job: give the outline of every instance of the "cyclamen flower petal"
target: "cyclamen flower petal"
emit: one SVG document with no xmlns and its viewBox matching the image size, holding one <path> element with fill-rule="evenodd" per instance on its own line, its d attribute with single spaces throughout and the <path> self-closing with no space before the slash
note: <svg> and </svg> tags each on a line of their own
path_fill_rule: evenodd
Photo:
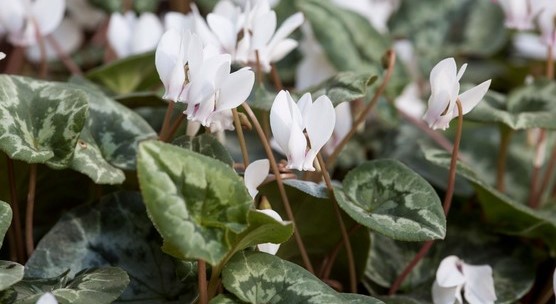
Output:
<svg viewBox="0 0 556 304">
<path fill-rule="evenodd" d="M 189 34 L 185 34 L 173 29 L 171 29 L 164 34 L 160 40 L 155 55 L 155 64 L 160 78 L 165 88 L 165 93 L 163 98 L 168 100 L 177 101 L 184 88 L 184 84 L 186 79 L 185 70 L 185 65 L 187 60 L 186 56 L 186 52 L 188 48 L 189 40 Z"/>
<path fill-rule="evenodd" d="M 538 22 L 539 28 L 541 32 L 542 37 L 542 41 L 545 45 L 550 46 L 556 46 L 556 26 L 554 20 L 556 17 L 556 3 L 553 1 L 547 1 L 543 2 L 539 0 L 544 5 L 541 5 L 542 12 L 540 14 L 538 18 Z"/>
<path fill-rule="evenodd" d="M 149 51 L 155 49 L 163 33 L 163 26 L 159 19 L 153 13 L 143 13 L 137 18 L 133 12 L 129 12 L 124 15 L 117 13 L 113 13 L 110 19 L 110 23 L 108 28 L 107 37 L 110 44 L 116 53 L 116 55 L 120 58 Z"/>
<path fill-rule="evenodd" d="M 258 244 L 257 247 L 259 251 L 274 255 L 278 252 L 280 245 L 281 244 L 268 243 L 264 243 L 262 244 Z M 283 221 L 281 217 L 278 213 L 273 210 L 269 209 L 264 209 L 260 210 L 257 210 L 257 212 L 260 212 L 265 214 L 271 217 L 277 221 L 283 222 L 281 221 Z"/>
<path fill-rule="evenodd" d="M 505 26 L 512 29 L 522 30 L 530 30 L 534 28 L 533 20 L 540 11 L 538 6 L 532 2 L 538 2 L 538 0 L 497 0 L 500 6 L 504 12 L 506 17 L 505 22 Z"/>
<path fill-rule="evenodd" d="M 337 146 L 344 138 L 349 132 L 352 127 L 353 123 L 353 119 L 349 102 L 343 102 L 338 105 L 335 108 L 336 121 L 333 133 L 330 139 L 326 144 L 323 151 L 328 155 L 332 154 L 334 150 Z"/>
<path fill-rule="evenodd" d="M 462 105 L 463 114 L 467 113 L 473 109 L 482 99 L 488 90 L 491 81 L 488 80 L 473 88 L 459 95 L 460 86 L 459 81 L 463 75 L 467 65 L 465 64 L 457 72 L 455 60 L 452 58 L 446 58 L 438 63 L 432 70 L 430 76 L 431 96 L 428 102 L 428 108 L 423 117 L 430 127 L 434 129 L 447 129 L 451 120 L 459 115 L 456 103 L 459 98 Z"/>
<path fill-rule="evenodd" d="M 54 295 L 52 293 L 48 292 L 46 293 L 45 293 L 37 300 L 36 304 L 58 304 L 58 302 Z"/>
<path fill-rule="evenodd" d="M 335 124 L 335 111 L 329 98 L 325 96 L 320 97 L 312 104 L 310 95 L 304 95 L 297 104 L 293 100 L 288 91 L 280 91 L 276 97 L 270 111 L 270 122 L 271 128 L 277 143 L 286 156 L 288 161 L 287 167 L 291 169 L 314 171 L 313 163 L 317 153 L 331 137 Z M 309 149 L 307 139 L 303 133 L 306 129 L 309 142 L 311 148 Z"/>
<path fill-rule="evenodd" d="M 245 170 L 244 177 L 244 182 L 249 193 L 254 199 L 258 193 L 257 187 L 261 185 L 261 184 L 267 177 L 269 172 L 270 164 L 268 159 L 258 160 L 253 162 L 247 166 Z"/>
<path fill-rule="evenodd" d="M 495 293 L 491 267 L 487 265 L 476 266 L 467 264 L 455 256 L 447 256 L 440 264 L 436 274 L 436 279 L 433 285 L 432 290 L 433 302 L 436 304 L 444 304 L 463 303 L 461 295 L 462 290 L 466 301 L 471 304 L 485 304 L 494 303 L 497 298 Z"/>
</svg>

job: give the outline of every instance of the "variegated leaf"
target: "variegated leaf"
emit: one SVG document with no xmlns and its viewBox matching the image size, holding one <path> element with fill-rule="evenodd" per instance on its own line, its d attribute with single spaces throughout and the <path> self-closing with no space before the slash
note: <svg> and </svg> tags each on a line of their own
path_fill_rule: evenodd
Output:
<svg viewBox="0 0 556 304">
<path fill-rule="evenodd" d="M 378 304 L 383 302 L 370 297 L 338 293 L 319 279 L 298 265 L 268 254 L 256 252 L 247 252 L 243 251 L 235 255 L 224 268 L 222 274 L 222 282 L 225 288 L 243 302 L 250 303 L 271 303 L 275 304 L 300 303 L 361 303 Z M 234 303 L 231 298 L 225 299 L 220 298 L 219 303 Z"/>
<path fill-rule="evenodd" d="M 180 259 L 202 259 L 215 266 L 233 249 L 226 236 L 226 232 L 240 233 L 247 228 L 247 215 L 252 201 L 241 179 L 232 168 L 219 161 L 194 152 L 171 145 L 155 141 L 145 141 L 139 145 L 138 162 L 138 178 L 149 215 L 155 226 L 164 239 L 164 251 Z"/>
<path fill-rule="evenodd" d="M 335 196 L 341 208 L 359 223 L 375 231 L 397 240 L 414 241 L 420 241 L 444 238 L 446 230 L 446 221 L 440 200 L 433 187 L 425 180 L 413 171 L 398 161 L 392 160 L 377 160 L 364 163 L 348 173 L 343 182 L 343 187 L 336 187 Z"/>
<path fill-rule="evenodd" d="M 56 169 L 65 168 L 70 164 L 79 135 L 85 123 L 88 110 L 87 96 L 79 90 L 69 87 L 65 84 L 35 80 L 30 78 L 5 75 L 0 75 L 0 150 L 4 151 L 10 158 L 30 163 L 44 163 Z"/>
<path fill-rule="evenodd" d="M 8 229 L 11 224 L 12 218 L 12 211 L 10 205 L 2 201 L 0 201 L 0 248 L 2 247 L 3 241 L 6 233 Z"/>
<path fill-rule="evenodd" d="M 9 261 L 0 261 L 0 291 L 4 290 L 15 284 L 21 280 L 22 280 L 24 273 L 24 267 L 17 263 Z"/>
</svg>

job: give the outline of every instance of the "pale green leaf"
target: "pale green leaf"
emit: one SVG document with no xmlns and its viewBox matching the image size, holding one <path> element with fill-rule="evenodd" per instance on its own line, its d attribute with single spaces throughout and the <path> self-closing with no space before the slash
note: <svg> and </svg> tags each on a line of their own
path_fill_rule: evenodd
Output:
<svg viewBox="0 0 556 304">
<path fill-rule="evenodd" d="M 0 75 L 0 137 L 0 150 L 4 151 L 10 158 L 19 160 L 29 163 L 44 163 L 54 168 L 59 169 L 67 167 L 72 159 L 79 135 L 85 123 L 88 110 L 87 96 L 82 92 L 61 83 L 41 81 L 19 76 Z"/>
<path fill-rule="evenodd" d="M 123 302 L 136 301 L 144 304 L 173 303 L 178 300 L 182 302 L 190 301 L 196 297 L 196 288 L 190 286 L 192 282 L 196 282 L 196 278 L 184 278 L 181 282 L 176 273 L 177 263 L 169 256 L 163 253 L 160 248 L 162 243 L 148 217 L 140 194 L 135 192 L 123 192 L 106 196 L 97 204 L 77 208 L 64 215 L 58 222 L 41 240 L 26 265 L 26 277 L 54 277 L 69 269 L 69 276 L 73 276 L 82 269 L 101 266 L 118 266 L 130 275 L 130 284 L 118 300 Z"/>
<path fill-rule="evenodd" d="M 341 208 L 360 224 L 394 239 L 409 241 L 419 241 L 444 238 L 446 230 L 446 221 L 440 200 L 432 186 L 421 177 L 401 163 L 393 160 L 378 160 L 365 163 L 350 171 L 344 179 L 342 188 L 336 187 L 335 196 Z"/>
<path fill-rule="evenodd" d="M 0 261 L 0 291 L 2 291 L 22 280 L 24 273 L 24 267 L 17 263 L 9 261 Z"/>
<path fill-rule="evenodd" d="M 7 202 L 0 201 L 0 248 L 2 247 L 3 241 L 6 233 L 11 224 L 12 220 L 12 211 L 10 206 Z"/>
<path fill-rule="evenodd" d="M 173 143 L 174 144 L 183 148 L 202 154 L 221 161 L 229 165 L 229 166 L 233 166 L 234 162 L 230 154 L 223 145 L 219 142 L 215 136 L 208 134 L 202 134 L 192 138 L 188 136 L 182 136 L 175 139 Z"/>
<path fill-rule="evenodd" d="M 139 145 L 138 162 L 138 173 L 140 185 L 149 215 L 155 226 L 164 239 L 164 251 L 181 259 L 202 259 L 212 265 L 218 264 L 233 248 L 226 238 L 226 232 L 242 233 L 247 227 L 247 214 L 252 202 L 242 180 L 232 168 L 217 160 L 175 146 L 154 141 L 145 141 Z"/>
<path fill-rule="evenodd" d="M 225 288 L 242 301 L 249 303 L 316 303 L 320 304 L 333 303 L 383 303 L 379 300 L 369 297 L 345 295 L 338 293 L 324 283 L 319 279 L 301 267 L 297 265 L 269 254 L 254 252 L 240 252 L 234 256 L 224 268 L 222 275 L 222 282 Z"/>
</svg>

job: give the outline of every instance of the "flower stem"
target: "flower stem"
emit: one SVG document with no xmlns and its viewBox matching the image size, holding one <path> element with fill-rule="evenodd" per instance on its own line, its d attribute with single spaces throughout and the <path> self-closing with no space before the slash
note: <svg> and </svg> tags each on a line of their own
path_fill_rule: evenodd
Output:
<svg viewBox="0 0 556 304">
<path fill-rule="evenodd" d="M 544 151 L 545 147 L 544 142 L 546 139 L 546 130 L 542 129 L 541 131 L 535 147 L 535 159 L 531 176 L 528 204 L 531 208 L 536 209 L 539 204 L 538 199 L 542 195 L 541 188 L 537 192 L 538 182 L 539 176 L 542 163 L 541 160 L 541 156 Z"/>
<path fill-rule="evenodd" d="M 68 70 L 69 71 L 74 75 L 83 75 L 83 73 L 80 68 L 73 60 L 70 55 L 65 53 L 58 42 L 55 38 L 50 35 L 46 37 L 46 41 L 50 44 L 57 54 L 57 55 L 60 60 Z"/>
<path fill-rule="evenodd" d="M 500 145 L 498 153 L 497 169 L 496 182 L 496 188 L 501 192 L 505 192 L 505 174 L 506 170 L 507 156 L 512 134 L 513 134 L 512 130 L 504 125 L 500 125 L 499 129 L 500 131 Z"/>
<path fill-rule="evenodd" d="M 438 132 L 430 128 L 424 123 L 420 120 L 414 118 L 407 114 L 402 110 L 398 110 L 398 113 L 406 120 L 421 130 L 427 135 L 435 142 L 441 147 L 445 150 L 449 152 L 453 150 L 453 146 L 451 142 Z"/>
<path fill-rule="evenodd" d="M 208 289 L 207 287 L 208 293 L 208 299 L 212 299 L 216 294 L 220 280 L 220 275 L 223 267 L 227 261 L 227 259 L 225 259 L 222 263 L 212 268 L 211 275 L 210 279 L 208 283 Z"/>
<path fill-rule="evenodd" d="M 206 273 L 206 262 L 200 259 L 197 261 L 198 267 L 198 281 L 199 299 L 199 303 L 202 304 L 207 304 L 208 302 L 207 286 Z"/>
<path fill-rule="evenodd" d="M 345 146 L 351 139 L 355 134 L 359 126 L 364 123 L 368 115 L 378 102 L 380 97 L 384 91 L 392 75 L 396 59 L 395 51 L 391 50 L 387 50 L 388 62 L 388 67 L 382 83 L 375 93 L 373 97 L 369 103 L 361 113 L 353 124 L 349 132 L 348 133 L 335 148 L 331 155 L 328 158 L 328 163 L 329 167 L 333 167 L 338 156 Z"/>
<path fill-rule="evenodd" d="M 40 53 L 40 65 L 39 76 L 42 80 L 46 78 L 48 73 L 48 69 L 47 58 L 45 41 L 39 30 L 39 26 L 35 20 L 32 20 L 35 26 L 35 36 L 38 42 Z"/>
<path fill-rule="evenodd" d="M 272 64 L 271 67 L 271 74 L 276 90 L 279 91 L 283 90 L 283 85 L 279 75 L 278 72 L 277 68 L 275 64 Z"/>
<path fill-rule="evenodd" d="M 234 123 L 240 145 L 243 161 L 244 169 L 245 167 L 246 169 L 249 164 L 249 160 L 247 148 L 245 139 L 242 126 L 240 120 L 238 112 L 236 108 L 233 108 L 232 111 Z"/>
<path fill-rule="evenodd" d="M 256 64 L 256 75 L 257 83 L 260 85 L 264 84 L 263 83 L 263 77 L 261 65 L 260 60 L 259 50 L 255 50 Z"/>
<path fill-rule="evenodd" d="M 350 286 L 350 290 L 353 294 L 357 292 L 357 278 L 353 253 L 348 233 L 345 226 L 341 213 L 340 209 L 334 195 L 334 191 L 329 174 L 327 170 L 326 164 L 323 159 L 321 153 L 317 153 L 317 158 L 321 171 L 327 187 L 329 191 L 329 195 L 333 205 L 335 213 L 339 226 L 346 251 L 347 255 L 349 268 Z"/>
<path fill-rule="evenodd" d="M 284 185 L 277 165 L 269 143 L 260 124 L 252 110 L 248 104 L 245 101 L 242 105 L 253 124 L 263 145 L 270 163 L 271 169 L 275 176 L 278 187 L 288 218 L 293 224 L 294 228 L 294 237 L 301 255 L 304 264 L 306 269 L 314 275 L 314 270 L 306 250 L 302 239 L 297 228 L 289 200 L 288 199 Z"/>
<path fill-rule="evenodd" d="M 24 60 L 24 48 L 20 47 L 14 46 L 12 50 L 6 60 L 8 60 L 6 67 L 4 71 L 5 74 L 19 74 L 22 68 Z"/>
<path fill-rule="evenodd" d="M 26 213 L 25 228 L 26 238 L 25 236 L 26 244 L 26 248 L 27 256 L 30 257 L 34 250 L 33 229 L 33 219 L 35 199 L 36 190 L 37 168 L 37 164 L 31 164 L 30 167 L 29 185 L 28 189 L 27 202 Z"/>
<path fill-rule="evenodd" d="M 324 280 L 328 280 L 331 274 L 332 268 L 341 249 L 344 244 L 343 239 L 337 242 L 333 249 L 327 256 L 323 261 L 321 268 L 319 272 L 319 277 Z M 354 224 L 356 225 L 352 226 L 348 232 L 348 234 L 350 237 L 363 226 L 359 224 Z"/>
<path fill-rule="evenodd" d="M 170 122 L 172 115 L 174 109 L 175 103 L 174 101 L 169 101 L 166 113 L 165 114 L 162 127 L 159 134 L 159 139 L 163 141 L 164 141 L 163 138 L 166 138 L 165 133 L 169 131 L 167 130 L 170 124 Z"/>
<path fill-rule="evenodd" d="M 161 138 L 162 141 L 167 142 L 172 139 L 172 138 L 179 127 L 184 120 L 186 116 L 182 113 L 174 122 L 167 133 L 167 135 Z M 207 128 L 207 131 L 208 129 L 210 134 L 210 129 Z"/>
<path fill-rule="evenodd" d="M 19 205 L 17 197 L 16 182 L 15 176 L 14 163 L 11 158 L 7 157 L 7 162 L 8 180 L 10 189 L 11 207 L 13 212 L 12 223 L 13 230 L 15 233 L 15 244 L 14 248 L 16 251 L 17 260 L 22 264 L 25 260 L 25 251 L 23 239 L 23 234 L 20 223 L 21 218 L 20 213 Z"/>
<path fill-rule="evenodd" d="M 444 214 L 447 218 L 450 209 L 454 190 L 457 167 L 458 153 L 461 140 L 463 123 L 463 112 L 460 100 L 458 99 L 456 103 L 458 111 L 458 124 L 451 158 L 449 175 L 448 186 L 443 203 Z M 434 241 L 431 240 L 424 243 L 424 244 L 416 255 L 397 278 L 396 278 L 389 291 L 389 295 L 394 295 L 407 277 L 416 266 L 426 255 L 433 245 Z"/>
<path fill-rule="evenodd" d="M 547 49 L 547 53 L 546 72 L 546 77 L 550 80 L 554 79 L 554 61 L 553 50 L 553 46 L 548 46 Z"/>
</svg>

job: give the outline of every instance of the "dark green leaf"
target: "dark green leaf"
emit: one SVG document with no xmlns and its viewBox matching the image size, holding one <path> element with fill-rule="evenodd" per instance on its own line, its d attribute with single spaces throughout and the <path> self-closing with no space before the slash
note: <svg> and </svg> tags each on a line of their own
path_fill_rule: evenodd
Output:
<svg viewBox="0 0 556 304">
<path fill-rule="evenodd" d="M 226 238 L 226 232 L 242 233 L 247 227 L 247 214 L 252 202 L 242 180 L 230 167 L 219 161 L 175 146 L 154 141 L 146 141 L 140 144 L 138 156 L 138 174 L 142 192 L 149 215 L 155 226 L 164 239 L 164 251 L 181 259 L 202 259 L 213 265 L 218 264 L 233 247 Z"/>
<path fill-rule="evenodd" d="M 240 252 L 233 257 L 225 267 L 222 273 L 222 280 L 224 287 L 242 301 L 249 303 L 331 303 L 383 303 L 371 297 L 345 295 L 338 293 L 304 269 L 297 265 L 269 254 L 254 252 Z"/>
<path fill-rule="evenodd" d="M 0 75 L 0 118 L 0 149 L 13 159 L 21 160 L 30 163 L 45 163 L 50 166 L 58 169 L 67 167 L 72 159 L 79 135 L 85 123 L 88 111 L 87 96 L 80 91 L 69 87 L 65 84 L 35 80 L 30 78 L 4 75 Z"/>
<path fill-rule="evenodd" d="M 316 98 L 322 95 L 327 95 L 335 106 L 343 102 L 350 101 L 365 97 L 368 87 L 376 81 L 377 76 L 366 73 L 340 72 L 335 76 L 314 87 L 310 88 L 305 91 L 296 93 L 300 96 L 306 92 L 311 92 L 313 97 Z"/>
<path fill-rule="evenodd" d="M 137 91 L 147 90 L 160 83 L 154 62 L 154 52 L 147 53 L 131 56 L 94 69 L 87 73 L 87 78 L 108 88 L 114 92 L 120 94 L 125 94 Z"/>
<path fill-rule="evenodd" d="M 394 239 L 409 241 L 419 241 L 444 238 L 446 230 L 446 221 L 440 201 L 433 187 L 421 177 L 401 163 L 393 160 L 378 160 L 364 163 L 348 173 L 343 182 L 343 188 L 336 188 L 335 195 L 340 207 L 359 223 L 371 229 Z"/>
<path fill-rule="evenodd" d="M 113 194 L 103 198 L 98 204 L 78 208 L 64 215 L 60 220 L 41 240 L 26 265 L 26 277 L 54 277 L 69 269 L 69 277 L 84 269 L 101 266 L 117 266 L 122 268 L 130 275 L 130 284 L 119 299 L 123 302 L 136 301 L 143 303 L 175 303 L 189 301 L 196 297 L 196 288 L 187 288 L 196 278 L 187 278 L 181 283 L 175 272 L 177 265 L 172 258 L 163 253 L 160 249 L 162 243 L 147 215 L 139 192 Z"/>
<path fill-rule="evenodd" d="M 189 136 L 182 136 L 175 139 L 173 143 L 178 146 L 207 156 L 221 161 L 227 164 L 232 167 L 234 162 L 230 154 L 222 144 L 213 136 L 209 134 L 202 134 L 191 139 Z"/>
</svg>

